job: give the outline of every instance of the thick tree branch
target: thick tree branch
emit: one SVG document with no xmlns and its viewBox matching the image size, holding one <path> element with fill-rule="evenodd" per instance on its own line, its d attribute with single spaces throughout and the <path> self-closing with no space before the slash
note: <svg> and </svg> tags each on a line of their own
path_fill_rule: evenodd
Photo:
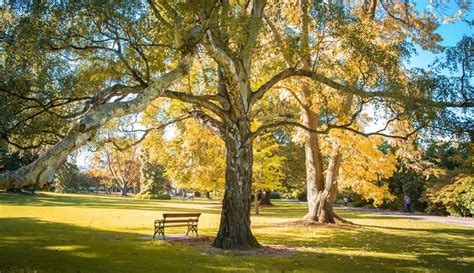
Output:
<svg viewBox="0 0 474 273">
<path fill-rule="evenodd" d="M 243 63 L 246 70 L 250 69 L 251 57 L 255 49 L 257 42 L 257 37 L 262 24 L 262 19 L 266 2 L 266 0 L 252 0 L 251 20 L 249 26 L 247 38 L 246 42 L 244 43 L 239 55 L 242 57 Z"/>
<path fill-rule="evenodd" d="M 288 68 L 279 73 L 273 77 L 267 82 L 257 89 L 252 95 L 251 102 L 254 103 L 263 96 L 270 89 L 277 83 L 290 77 L 299 76 L 310 78 L 327 86 L 346 94 L 353 94 L 363 98 L 369 98 L 378 97 L 390 99 L 403 100 L 409 101 L 418 105 L 445 108 L 465 108 L 474 107 L 474 101 L 453 102 L 433 101 L 433 100 L 417 97 L 408 96 L 401 93 L 390 90 L 373 92 L 364 90 L 353 86 L 342 84 L 323 75 L 312 71 L 302 69 Z"/>
<path fill-rule="evenodd" d="M 173 91 L 169 90 L 165 90 L 162 96 L 166 97 L 179 100 L 188 103 L 194 104 L 207 109 L 211 111 L 220 117 L 224 119 L 228 119 L 228 115 L 222 108 L 215 104 L 210 101 L 210 99 L 218 99 L 218 97 L 214 95 L 215 96 L 205 95 L 194 95 L 182 92 Z"/>
<path fill-rule="evenodd" d="M 254 92 L 252 93 L 250 101 L 252 105 L 254 103 L 263 97 L 267 91 L 271 89 L 274 85 L 285 79 L 289 78 L 296 75 L 296 69 L 292 68 L 287 68 L 274 76 L 269 80 L 261 86 Z"/>
<path fill-rule="evenodd" d="M 236 85 L 238 81 L 238 73 L 236 69 L 236 64 L 229 53 L 220 46 L 210 30 L 207 30 L 204 41 L 204 46 L 209 55 L 220 65 L 224 68 L 228 77 L 232 80 L 232 82 Z"/>
<path fill-rule="evenodd" d="M 184 75 L 188 73 L 192 57 L 188 55 L 181 60 L 176 68 L 158 78 L 147 87 L 141 87 L 144 89 L 134 99 L 125 102 L 119 101 L 108 103 L 98 106 L 87 113 L 83 119 L 69 131 L 68 135 L 61 141 L 50 148 L 32 163 L 17 170 L 0 173 L 0 188 L 15 188 L 24 186 L 37 184 L 41 185 L 53 179 L 56 170 L 69 154 L 86 143 L 93 138 L 98 129 L 112 119 L 134 113 L 138 113 L 144 110 L 152 101 L 158 97 L 173 83 L 181 79 Z"/>
<path fill-rule="evenodd" d="M 215 119 L 211 117 L 201 110 L 194 110 L 190 112 L 190 115 L 196 119 L 200 124 L 218 136 L 222 139 L 226 138 L 225 137 L 225 130 L 224 125 L 222 122 Z"/>
<path fill-rule="evenodd" d="M 393 122 L 397 118 L 388 120 L 383 128 L 372 132 L 363 132 L 351 127 L 352 121 L 347 124 L 340 125 L 334 124 L 329 124 L 325 129 L 319 130 L 310 128 L 298 122 L 292 121 L 280 121 L 264 125 L 260 127 L 252 133 L 250 137 L 247 141 L 250 141 L 259 135 L 273 128 L 278 127 L 283 127 L 288 126 L 293 127 L 297 127 L 309 132 L 317 134 L 326 134 L 330 131 L 336 129 L 342 130 L 346 130 L 351 132 L 365 137 L 374 136 L 379 136 L 398 139 L 406 140 L 420 130 L 424 128 L 423 126 L 418 127 L 413 130 L 405 135 L 392 135 L 383 132 L 387 130 L 389 124 Z"/>
<path fill-rule="evenodd" d="M 270 19 L 264 14 L 263 17 L 273 34 L 276 42 L 280 50 L 281 51 L 285 61 L 287 62 L 288 66 L 293 67 L 291 57 L 284 43 L 279 31 L 276 28 L 276 27 Z"/>
<path fill-rule="evenodd" d="M 111 142 L 116 149 L 120 151 L 123 151 L 129 149 L 129 148 L 137 145 L 142 142 L 146 138 L 149 133 L 155 130 L 160 130 L 168 126 L 187 119 L 191 117 L 191 116 L 192 115 L 188 114 L 187 115 L 183 115 L 179 117 L 172 119 L 161 124 L 160 125 L 145 129 L 133 130 L 120 130 L 127 133 L 142 133 L 142 136 L 137 140 L 124 146 L 121 146 L 112 139 L 110 139 L 106 142 Z"/>
</svg>

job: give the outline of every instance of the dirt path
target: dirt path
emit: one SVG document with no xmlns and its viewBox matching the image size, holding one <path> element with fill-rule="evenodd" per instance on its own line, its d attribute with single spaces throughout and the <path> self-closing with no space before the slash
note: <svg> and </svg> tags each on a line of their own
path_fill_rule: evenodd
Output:
<svg viewBox="0 0 474 273">
<path fill-rule="evenodd" d="M 461 217 L 441 216 L 437 216 L 422 214 L 417 214 L 392 211 L 373 209 L 359 208 L 341 207 L 337 207 L 338 209 L 342 209 L 363 212 L 378 214 L 395 217 L 402 217 L 421 220 L 441 223 L 461 226 L 470 227 L 474 228 L 474 218 Z"/>
</svg>

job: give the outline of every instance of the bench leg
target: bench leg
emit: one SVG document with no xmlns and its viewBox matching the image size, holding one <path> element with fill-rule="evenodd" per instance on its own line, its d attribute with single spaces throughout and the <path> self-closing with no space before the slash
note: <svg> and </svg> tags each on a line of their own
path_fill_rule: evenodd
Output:
<svg viewBox="0 0 474 273">
<path fill-rule="evenodd" d="M 165 240 L 164 227 L 155 227 L 155 231 L 153 237 L 154 240 L 156 236 L 157 235 L 162 235 L 163 239 L 164 240 Z"/>
<path fill-rule="evenodd" d="M 190 232 L 192 233 L 195 233 L 198 238 L 198 232 L 197 225 L 189 225 L 188 228 L 188 230 L 186 235 L 187 237 Z"/>
</svg>

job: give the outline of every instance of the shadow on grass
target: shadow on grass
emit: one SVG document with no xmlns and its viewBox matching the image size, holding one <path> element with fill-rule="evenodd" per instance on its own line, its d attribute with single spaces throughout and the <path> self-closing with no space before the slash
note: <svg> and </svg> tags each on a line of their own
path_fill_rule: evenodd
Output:
<svg viewBox="0 0 474 273">
<path fill-rule="evenodd" d="M 154 271 L 158 268 L 164 272 L 176 271 L 183 272 L 187 270 L 190 264 L 216 271 L 226 263 L 210 265 L 204 257 L 194 254 L 184 247 L 175 247 L 171 249 L 168 245 L 155 241 L 148 241 L 138 240 L 139 234 L 104 231 L 66 224 L 43 221 L 32 218 L 16 218 L 0 219 L 0 269 L 15 271 L 25 270 L 29 271 L 76 272 L 125 272 L 129 271 L 142 272 L 149 272 Z"/>
<path fill-rule="evenodd" d="M 220 214 L 220 205 L 216 202 L 185 202 L 177 200 L 142 200 L 133 198 L 95 195 L 53 195 L 38 193 L 34 195 L 30 195 L 7 193 L 1 193 L 4 198 L 0 199 L 0 205 L 18 205 L 39 206 L 43 207 L 52 206 L 56 207 L 65 206 L 71 207 L 76 206 L 92 208 L 109 209 L 129 209 L 155 211 L 190 212 L 197 212 L 213 214 Z M 172 207 L 175 205 L 183 205 L 207 206 L 207 208 L 200 207 L 195 209 L 187 207 Z"/>
<path fill-rule="evenodd" d="M 463 250 L 466 246 L 458 245 L 431 253 L 418 252 L 426 242 L 432 248 L 441 248 L 440 244 L 424 239 L 416 238 L 416 243 L 411 236 L 390 235 L 380 232 L 361 230 L 345 232 L 338 232 L 337 236 L 331 236 L 318 238 L 312 249 L 302 250 L 299 254 L 288 257 L 235 257 L 230 255 L 211 255 L 207 253 L 201 253 L 190 247 L 179 245 L 172 245 L 157 241 L 144 241 L 138 238 L 141 234 L 104 231 L 66 224 L 43 221 L 32 218 L 20 218 L 0 219 L 0 269 L 4 272 L 15 271 L 80 272 L 209 272 L 242 271 L 285 271 L 296 270 L 304 272 L 347 272 L 348 268 L 353 272 L 373 272 L 414 271 L 462 268 L 457 261 L 448 261 L 446 257 L 455 257 L 456 251 Z M 291 245 L 304 246 L 308 241 L 293 235 L 289 240 Z M 379 246 L 383 240 L 397 243 L 389 249 Z M 275 235 L 258 235 L 261 241 L 275 240 Z M 362 246 L 365 253 L 354 255 L 351 251 L 360 250 Z M 332 252 L 331 249 L 338 248 L 339 244 L 345 246 L 338 252 Z M 408 254 L 415 254 L 415 259 L 411 260 L 403 255 Z M 412 249 L 413 242 L 420 246 L 416 249 Z M 351 236 L 357 236 L 360 240 L 351 240 Z M 367 247 L 365 242 L 370 242 L 371 246 Z"/>
<path fill-rule="evenodd" d="M 380 265 L 378 272 L 387 272 L 395 269 L 399 271 L 406 270 L 412 272 L 417 271 L 430 272 L 439 270 L 443 272 L 474 272 L 474 264 L 472 258 L 474 254 L 474 242 L 473 231 L 469 230 L 435 229 L 397 229 L 386 227 L 362 226 L 358 228 L 326 228 L 312 227 L 304 228 L 298 232 L 294 230 L 286 231 L 279 233 L 268 234 L 264 230 L 256 229 L 260 241 L 272 241 L 277 236 L 289 235 L 284 243 L 290 247 L 298 247 L 319 253 L 337 255 L 348 255 L 356 262 L 347 268 L 353 271 L 359 265 L 366 263 L 374 262 Z M 308 233 L 313 235 L 308 237 Z"/>
<path fill-rule="evenodd" d="M 253 229 L 260 243 L 285 245 L 299 249 L 299 254 L 287 257 L 233 257 L 232 253 L 224 255 L 212 255 L 184 245 L 172 245 L 159 241 L 144 241 L 142 233 L 110 231 L 62 223 L 43 221 L 31 217 L 9 218 L 0 218 L 0 272 L 36 272 L 190 272 L 261 271 L 280 272 L 284 271 L 315 272 L 397 272 L 429 271 L 468 272 L 474 271 L 472 260 L 466 261 L 465 257 L 474 257 L 474 235 L 472 230 L 465 229 L 398 227 L 369 225 L 353 228 L 286 227 L 278 225 L 257 224 Z M 0 213 L 3 205 L 10 205 L 9 209 L 24 205 L 32 206 L 31 215 L 35 213 L 35 206 L 74 206 L 118 210 L 123 209 L 173 211 L 197 211 L 218 214 L 221 210 L 206 208 L 215 203 L 168 201 L 140 200 L 116 197 L 107 198 L 81 195 L 57 195 L 41 194 L 37 196 L 4 196 L 0 200 Z M 261 218 L 297 218 L 302 216 L 306 210 L 303 206 L 277 206 L 263 210 Z M 380 215 L 363 214 L 355 212 L 337 211 L 340 216 L 349 219 L 381 220 Z M 388 217 L 395 222 L 408 219 L 401 217 Z M 195 208 L 178 207 L 184 205 L 194 205 Z"/>
</svg>

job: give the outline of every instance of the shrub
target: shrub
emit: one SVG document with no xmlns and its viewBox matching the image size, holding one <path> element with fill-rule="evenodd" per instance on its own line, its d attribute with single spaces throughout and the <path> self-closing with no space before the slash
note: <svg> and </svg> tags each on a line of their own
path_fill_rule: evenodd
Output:
<svg viewBox="0 0 474 273">
<path fill-rule="evenodd" d="M 307 201 L 307 193 L 306 188 L 305 190 L 299 191 L 297 191 L 294 193 L 296 198 L 300 201 Z"/>
<path fill-rule="evenodd" d="M 148 200 L 153 199 L 166 200 L 170 200 L 171 198 L 172 197 L 168 194 L 143 194 L 138 195 L 139 200 L 140 199 L 144 199 Z"/>
<path fill-rule="evenodd" d="M 280 193 L 276 191 L 272 191 L 270 194 L 270 199 L 280 199 L 282 198 Z"/>
<path fill-rule="evenodd" d="M 468 174 L 458 174 L 449 184 L 438 187 L 429 188 L 426 195 L 429 205 L 428 210 L 431 212 L 446 212 L 451 215 L 460 216 L 474 216 L 474 177 Z"/>
</svg>

